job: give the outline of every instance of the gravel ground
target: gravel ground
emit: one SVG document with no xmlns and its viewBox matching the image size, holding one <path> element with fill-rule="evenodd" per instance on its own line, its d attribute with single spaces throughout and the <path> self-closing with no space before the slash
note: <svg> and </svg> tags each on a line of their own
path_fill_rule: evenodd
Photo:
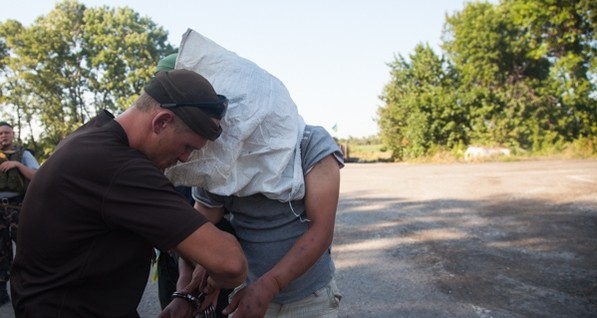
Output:
<svg viewBox="0 0 597 318">
<path fill-rule="evenodd" d="M 338 284 L 343 293 L 340 317 L 571 317 L 597 317 L 597 160 L 546 160 L 540 161 L 416 165 L 406 164 L 348 164 L 342 171 L 341 199 L 338 211 L 333 254 L 336 261 Z M 149 284 L 139 307 L 140 317 L 155 317 L 159 311 L 156 284 Z M 14 318 L 10 305 L 0 306 L 0 317 Z"/>
</svg>

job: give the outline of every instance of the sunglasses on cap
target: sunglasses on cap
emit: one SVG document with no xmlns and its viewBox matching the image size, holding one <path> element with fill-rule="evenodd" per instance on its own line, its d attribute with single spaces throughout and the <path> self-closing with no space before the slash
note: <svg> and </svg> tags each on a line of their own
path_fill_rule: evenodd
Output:
<svg viewBox="0 0 597 318">
<path fill-rule="evenodd" d="M 204 102 L 182 103 L 164 103 L 159 105 L 163 108 L 190 107 L 196 107 L 214 116 L 216 119 L 221 120 L 225 115 L 227 110 L 228 104 L 228 100 L 225 96 L 221 95 L 216 96 L 221 100 L 213 102 Z"/>
</svg>

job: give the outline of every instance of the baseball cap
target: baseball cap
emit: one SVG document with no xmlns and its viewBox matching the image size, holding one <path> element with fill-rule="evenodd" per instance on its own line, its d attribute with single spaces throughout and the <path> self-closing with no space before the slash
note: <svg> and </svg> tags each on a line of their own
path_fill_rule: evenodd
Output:
<svg viewBox="0 0 597 318">
<path fill-rule="evenodd" d="M 221 120 L 225 114 L 228 106 L 228 101 L 225 96 L 217 94 L 211 84 L 201 75 L 193 71 L 182 69 L 177 70 L 159 71 L 155 75 L 144 88 L 145 92 L 158 102 L 162 108 L 167 108 L 177 115 L 190 128 L 196 133 L 212 141 L 218 138 L 222 131 L 221 126 L 217 125 L 211 118 Z"/>
</svg>

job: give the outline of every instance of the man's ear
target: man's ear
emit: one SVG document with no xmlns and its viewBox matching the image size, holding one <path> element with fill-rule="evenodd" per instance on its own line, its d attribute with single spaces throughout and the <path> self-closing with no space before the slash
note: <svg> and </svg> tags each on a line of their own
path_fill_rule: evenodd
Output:
<svg viewBox="0 0 597 318">
<path fill-rule="evenodd" d="M 167 111 L 161 111 L 157 113 L 156 114 L 152 121 L 152 126 L 154 134 L 158 134 L 162 132 L 168 125 L 172 125 L 174 121 L 173 114 Z"/>
</svg>

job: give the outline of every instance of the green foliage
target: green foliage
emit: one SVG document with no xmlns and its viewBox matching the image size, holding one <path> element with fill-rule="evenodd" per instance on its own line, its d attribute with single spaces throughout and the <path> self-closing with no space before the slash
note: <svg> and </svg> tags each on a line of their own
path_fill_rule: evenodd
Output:
<svg viewBox="0 0 597 318">
<path fill-rule="evenodd" d="M 446 54 L 440 57 L 427 47 L 419 45 L 408 61 L 401 56 L 390 64 L 392 80 L 387 84 L 381 97 L 386 104 L 378 110 L 378 122 L 382 139 L 396 161 L 430 156 L 447 151 L 460 151 L 468 145 L 507 146 L 513 149 L 525 149 L 537 153 L 543 152 L 564 151 L 579 140 L 594 140 L 597 133 L 596 49 L 597 45 L 595 14 L 597 7 L 594 1 L 532 0 L 505 0 L 497 5 L 481 2 L 469 2 L 462 11 L 446 18 L 442 47 Z"/>
<path fill-rule="evenodd" d="M 174 51 L 167 41 L 167 32 L 146 17 L 141 17 L 129 8 L 88 7 L 73 0 L 66 0 L 56 4 L 54 9 L 46 15 L 38 17 L 31 26 L 25 27 L 15 20 L 10 20 L 0 23 L 0 65 L 1 69 L 0 88 L 2 94 L 3 116 L 15 122 L 19 134 L 27 130 L 31 139 L 27 143 L 32 144 L 40 157 L 45 158 L 60 140 L 103 109 L 118 113 L 126 109 L 141 91 L 143 83 L 151 77 L 158 59 Z M 34 137 L 39 134 L 39 141 Z"/>
<path fill-rule="evenodd" d="M 387 85 L 381 98 L 387 105 L 378 109 L 378 114 L 382 140 L 392 152 L 393 159 L 399 160 L 419 157 L 428 155 L 431 147 L 438 144 L 454 146 L 466 138 L 467 126 L 461 125 L 466 117 L 466 109 L 462 107 L 455 98 L 454 89 L 459 80 L 451 66 L 443 57 L 437 56 L 429 46 L 418 45 L 415 49 L 415 53 L 410 56 L 412 62 L 408 63 L 401 55 L 390 65 L 393 82 Z"/>
</svg>

